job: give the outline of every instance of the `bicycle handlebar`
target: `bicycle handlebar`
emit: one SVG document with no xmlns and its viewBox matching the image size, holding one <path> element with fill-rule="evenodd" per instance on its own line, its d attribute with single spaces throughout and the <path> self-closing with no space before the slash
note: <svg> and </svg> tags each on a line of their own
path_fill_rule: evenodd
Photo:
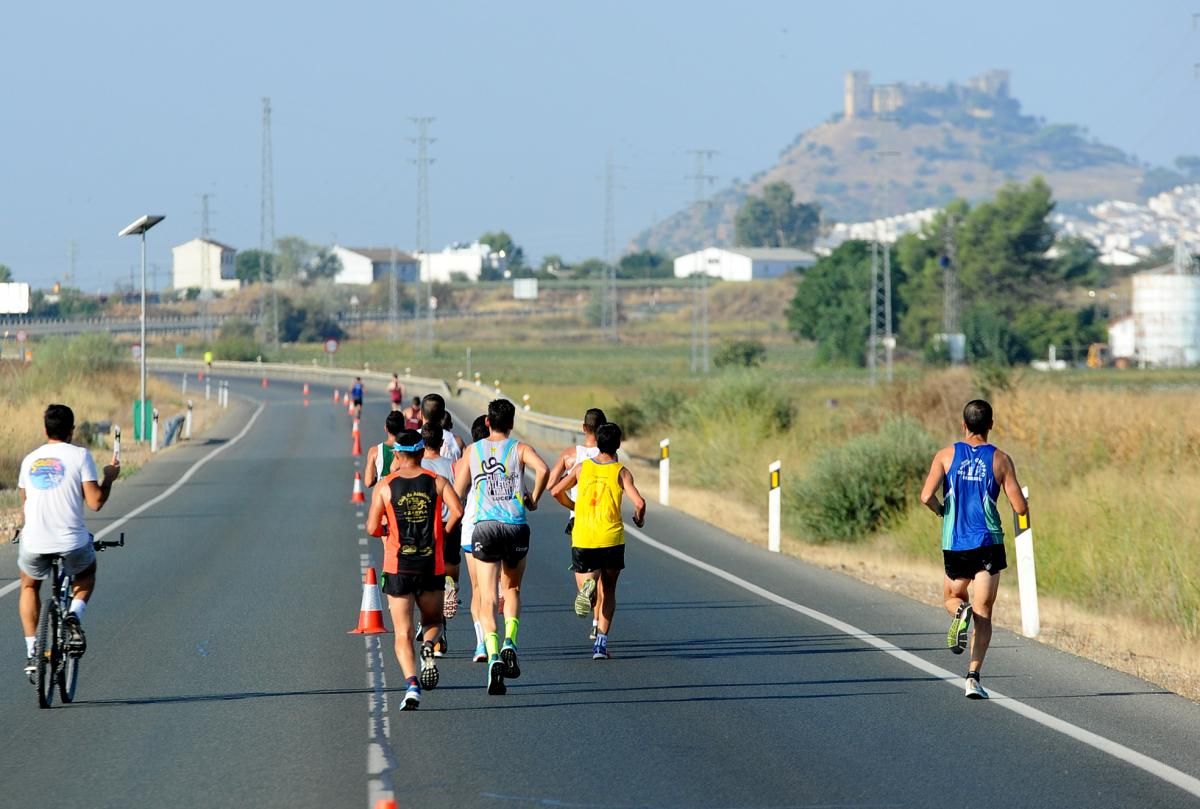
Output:
<svg viewBox="0 0 1200 809">
<path fill-rule="evenodd" d="M 112 548 L 123 547 L 125 544 L 125 533 L 121 531 L 119 541 L 103 541 L 97 540 L 93 541 L 93 546 L 95 550 L 102 551 L 108 548 Z"/>
</svg>

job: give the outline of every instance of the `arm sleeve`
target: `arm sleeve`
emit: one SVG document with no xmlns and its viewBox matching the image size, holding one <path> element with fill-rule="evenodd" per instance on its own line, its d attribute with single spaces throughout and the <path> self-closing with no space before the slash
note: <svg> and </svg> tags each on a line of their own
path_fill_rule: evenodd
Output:
<svg viewBox="0 0 1200 809">
<path fill-rule="evenodd" d="M 96 467 L 90 451 L 83 449 L 83 459 L 81 471 L 81 482 L 94 482 L 98 481 L 98 477 Z"/>
</svg>

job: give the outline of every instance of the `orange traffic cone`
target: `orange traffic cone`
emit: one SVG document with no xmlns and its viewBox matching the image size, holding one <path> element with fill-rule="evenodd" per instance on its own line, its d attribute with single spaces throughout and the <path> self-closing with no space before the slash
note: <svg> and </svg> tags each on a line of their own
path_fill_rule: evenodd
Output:
<svg viewBox="0 0 1200 809">
<path fill-rule="evenodd" d="M 265 389 L 268 388 L 268 380 L 266 376 L 264 376 L 261 383 L 261 387 Z"/>
<path fill-rule="evenodd" d="M 309 399 L 305 398 L 303 401 L 303 406 L 307 408 L 309 405 Z"/>
<path fill-rule="evenodd" d="M 348 403 L 347 406 L 347 414 L 349 415 L 353 415 L 354 413 L 354 409 L 353 404 Z"/>
<path fill-rule="evenodd" d="M 340 394 L 338 390 L 334 388 L 333 393 L 333 401 L 336 405 L 340 400 Z"/>
<path fill-rule="evenodd" d="M 360 437 L 360 433 L 358 429 L 358 422 L 357 418 L 354 422 L 354 428 L 352 434 L 352 456 L 356 457 L 361 456 L 362 452 Z"/>
<path fill-rule="evenodd" d="M 357 629 L 351 630 L 347 634 L 370 634 L 391 633 L 384 625 L 379 589 L 374 567 L 368 567 L 363 585 L 363 592 Z"/>
<path fill-rule="evenodd" d="M 351 401 L 349 392 L 348 390 L 343 392 L 343 404 L 349 407 Z"/>
<path fill-rule="evenodd" d="M 365 503 L 361 473 L 356 470 L 352 491 L 351 503 Z"/>
<path fill-rule="evenodd" d="M 398 809 L 398 805 L 395 800 L 385 799 L 379 799 L 375 805 L 375 809 Z"/>
<path fill-rule="evenodd" d="M 302 392 L 303 396 L 307 397 L 310 393 L 309 385 L 307 382 L 303 384 L 303 388 Z"/>
</svg>

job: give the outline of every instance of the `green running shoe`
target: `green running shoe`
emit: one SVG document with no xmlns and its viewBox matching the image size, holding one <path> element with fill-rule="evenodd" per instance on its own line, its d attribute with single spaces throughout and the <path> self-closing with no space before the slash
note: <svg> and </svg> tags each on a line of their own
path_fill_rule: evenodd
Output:
<svg viewBox="0 0 1200 809">
<path fill-rule="evenodd" d="M 964 602 L 956 611 L 948 630 L 946 637 L 946 646 L 955 654 L 961 654 L 966 648 L 968 641 L 968 632 L 969 624 L 972 614 L 971 606 Z"/>
<path fill-rule="evenodd" d="M 594 606 L 596 583 L 595 579 L 590 578 L 585 581 L 583 585 L 579 590 L 574 602 L 575 613 L 580 617 L 587 617 L 592 611 Z"/>
</svg>

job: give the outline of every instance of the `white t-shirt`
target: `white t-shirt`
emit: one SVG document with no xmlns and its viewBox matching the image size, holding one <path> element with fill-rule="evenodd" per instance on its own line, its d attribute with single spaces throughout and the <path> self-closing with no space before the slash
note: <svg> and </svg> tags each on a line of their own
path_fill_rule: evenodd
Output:
<svg viewBox="0 0 1200 809">
<path fill-rule="evenodd" d="M 25 493 L 24 517 L 25 523 L 21 535 L 22 549 L 27 552 L 45 554 L 66 553 L 86 546 L 91 541 L 84 518 L 83 481 L 98 481 L 97 469 L 89 451 L 85 448 L 61 442 L 45 443 L 26 456 L 20 466 L 18 485 Z"/>
<path fill-rule="evenodd" d="M 443 430 L 443 444 L 439 452 L 440 456 L 452 462 L 459 460 L 462 456 L 462 451 L 451 430 Z"/>
</svg>

